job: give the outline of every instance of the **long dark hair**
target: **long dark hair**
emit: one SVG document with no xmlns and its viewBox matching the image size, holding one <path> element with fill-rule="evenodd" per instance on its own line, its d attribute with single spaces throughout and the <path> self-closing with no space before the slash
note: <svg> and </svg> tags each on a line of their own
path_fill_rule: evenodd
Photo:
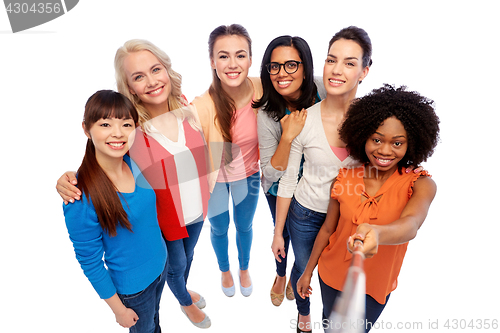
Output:
<svg viewBox="0 0 500 333">
<path fill-rule="evenodd" d="M 263 90 L 263 95 L 260 100 L 253 102 L 252 107 L 258 108 L 263 106 L 263 110 L 272 118 L 277 122 L 286 114 L 287 102 L 284 97 L 279 94 L 275 89 L 273 85 L 269 74 L 265 66 L 271 62 L 271 54 L 276 47 L 286 46 L 295 48 L 298 52 L 302 62 L 305 76 L 302 84 L 300 88 L 301 94 L 297 100 L 290 102 L 295 109 L 299 110 L 313 106 L 317 93 L 317 88 L 314 79 L 313 60 L 310 48 L 306 41 L 300 37 L 285 35 L 276 38 L 270 42 L 264 54 L 261 66 L 261 78 Z"/>
<path fill-rule="evenodd" d="M 98 220 L 103 230 L 111 236 L 116 236 L 116 229 L 118 224 L 132 232 L 132 227 L 125 211 L 118 196 L 116 188 L 99 164 L 95 155 L 95 146 L 90 138 L 87 142 L 85 154 L 81 165 L 77 172 L 78 176 L 78 185 L 82 192 L 86 197 L 89 203 L 91 198 L 93 205 L 97 214 Z M 93 94 L 86 103 L 83 123 L 86 131 L 89 132 L 90 128 L 100 119 L 114 118 L 123 119 L 133 119 L 136 125 L 138 122 L 138 113 L 130 100 L 121 94 L 111 90 L 101 90 Z"/>
<path fill-rule="evenodd" d="M 226 93 L 222 87 L 220 79 L 217 74 L 215 68 L 212 73 L 213 77 L 212 83 L 209 89 L 209 93 L 214 103 L 216 112 L 216 119 L 219 124 L 221 133 L 225 142 L 232 142 L 231 129 L 236 108 L 234 100 Z M 208 43 L 209 47 L 209 55 L 212 60 L 214 56 L 213 53 L 216 40 L 221 37 L 234 35 L 243 37 L 247 40 L 249 48 L 249 56 L 252 56 L 251 46 L 252 42 L 247 30 L 242 26 L 238 24 L 233 24 L 228 26 L 222 25 L 213 30 L 210 35 Z M 225 143 L 224 148 L 226 166 L 232 161 L 231 145 Z"/>
</svg>

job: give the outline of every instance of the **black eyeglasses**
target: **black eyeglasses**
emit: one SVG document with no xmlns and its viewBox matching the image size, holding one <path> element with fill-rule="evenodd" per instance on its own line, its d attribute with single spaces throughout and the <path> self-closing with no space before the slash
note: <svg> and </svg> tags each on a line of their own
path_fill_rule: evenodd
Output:
<svg viewBox="0 0 500 333">
<path fill-rule="evenodd" d="M 295 73 L 298 70 L 299 64 L 302 64 L 302 62 L 293 60 L 290 60 L 283 63 L 272 62 L 266 65 L 266 68 L 270 75 L 277 75 L 280 71 L 282 65 L 286 73 L 291 74 Z"/>
</svg>

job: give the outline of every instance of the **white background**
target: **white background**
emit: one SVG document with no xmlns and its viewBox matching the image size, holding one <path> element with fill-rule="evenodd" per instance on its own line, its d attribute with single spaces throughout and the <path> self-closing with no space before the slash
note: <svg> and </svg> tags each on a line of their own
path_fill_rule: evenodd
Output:
<svg viewBox="0 0 500 333">
<path fill-rule="evenodd" d="M 500 29 L 494 1 L 198 1 L 112 1 L 82 0 L 74 9 L 56 20 L 20 33 L 12 34 L 6 12 L 0 9 L 0 83 L 2 127 L 1 135 L 2 225 L 0 236 L 2 325 L 14 332 L 127 332 L 114 322 L 114 317 L 104 301 L 100 300 L 83 274 L 76 260 L 65 228 L 60 199 L 54 188 L 57 179 L 65 170 L 77 170 L 84 152 L 85 138 L 81 130 L 84 103 L 98 89 L 115 89 L 113 62 L 116 49 L 129 39 L 142 38 L 150 40 L 168 53 L 175 69 L 183 75 L 183 91 L 189 100 L 204 92 L 211 82 L 207 43 L 209 33 L 220 24 L 239 23 L 246 27 L 253 40 L 253 65 L 249 75 L 258 77 L 263 51 L 273 38 L 286 34 L 302 36 L 310 45 L 315 61 L 315 75 L 321 75 L 329 39 L 341 28 L 352 25 L 364 28 L 372 39 L 374 65 L 358 91 L 358 97 L 385 83 L 404 85 L 434 100 L 441 120 L 441 141 L 433 157 L 424 166 L 433 176 L 439 189 L 427 218 L 416 239 L 411 241 L 397 287 L 379 321 L 381 332 L 402 323 L 408 332 L 435 332 L 436 320 L 441 332 L 447 319 L 472 320 L 500 319 L 497 302 L 499 274 L 497 254 L 499 183 L 496 173 L 498 164 L 498 33 Z M 293 332 L 297 314 L 294 303 L 286 300 L 278 309 L 271 304 L 268 294 L 275 276 L 273 256 L 270 250 L 273 228 L 265 197 L 261 194 L 254 222 L 254 238 L 250 268 L 255 292 L 247 299 L 238 292 L 233 298 L 224 297 L 220 289 L 220 275 L 209 239 L 209 222 L 205 223 L 196 251 L 188 286 L 204 295 L 208 304 L 206 310 L 212 320 L 211 332 Z M 182 314 L 174 297 L 166 285 L 162 300 L 161 322 L 164 332 L 199 332 Z M 312 304 L 313 321 L 321 321 L 320 289 L 314 278 Z M 234 225 L 231 223 L 230 254 L 234 277 L 238 287 Z"/>
</svg>

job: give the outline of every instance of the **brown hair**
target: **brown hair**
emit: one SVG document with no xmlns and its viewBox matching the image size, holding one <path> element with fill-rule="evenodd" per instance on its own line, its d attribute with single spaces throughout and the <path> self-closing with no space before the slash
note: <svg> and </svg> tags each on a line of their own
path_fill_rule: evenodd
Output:
<svg viewBox="0 0 500 333">
<path fill-rule="evenodd" d="M 338 40 L 342 39 L 351 40 L 358 44 L 362 48 L 363 54 L 362 61 L 363 67 L 370 67 L 373 62 L 371 58 L 372 54 L 372 45 L 371 40 L 368 35 L 366 31 L 361 28 L 354 26 L 349 26 L 338 31 L 332 38 L 329 43 L 328 50 L 330 50 L 332 44 Z"/>
<path fill-rule="evenodd" d="M 108 177 L 97 161 L 95 154 L 95 146 L 90 138 L 87 142 L 85 154 L 81 165 L 77 172 L 78 176 L 78 185 L 82 192 L 86 197 L 89 203 L 91 198 L 100 224 L 103 230 L 111 236 L 116 236 L 116 229 L 118 224 L 132 232 L 132 227 L 118 195 L 116 187 Z M 83 123 L 86 131 L 88 132 L 95 122 L 101 119 L 113 118 L 124 119 L 133 119 L 136 125 L 138 122 L 138 113 L 130 100 L 121 94 L 111 90 L 101 90 L 93 94 L 86 103 Z"/>
<path fill-rule="evenodd" d="M 208 91 L 215 105 L 216 115 L 214 122 L 218 121 L 220 130 L 225 142 L 232 142 L 231 127 L 233 122 L 234 112 L 236 107 L 234 100 L 230 97 L 228 93 L 223 90 L 220 79 L 217 74 L 215 68 L 212 73 L 213 77 L 212 83 Z M 233 24 L 228 26 L 222 25 L 212 31 L 209 37 L 209 57 L 213 60 L 214 45 L 218 38 L 226 36 L 230 36 L 234 35 L 243 37 L 247 40 L 249 48 L 249 56 L 252 57 L 251 45 L 252 41 L 246 29 L 242 26 L 238 24 Z M 231 146 L 230 144 L 224 144 L 224 150 L 225 162 L 227 166 L 232 161 Z"/>
</svg>

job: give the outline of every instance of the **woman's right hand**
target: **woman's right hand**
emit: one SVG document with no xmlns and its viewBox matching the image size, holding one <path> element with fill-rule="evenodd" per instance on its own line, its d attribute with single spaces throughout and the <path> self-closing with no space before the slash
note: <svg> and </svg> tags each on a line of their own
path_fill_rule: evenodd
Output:
<svg viewBox="0 0 500 333">
<path fill-rule="evenodd" d="M 284 259 L 286 255 L 285 252 L 284 239 L 282 235 L 279 235 L 275 234 L 273 240 L 272 246 L 271 248 L 276 260 L 281 263 L 281 259 L 280 256 Z"/>
<path fill-rule="evenodd" d="M 65 205 L 69 202 L 73 203 L 75 199 L 80 200 L 81 195 L 81 191 L 76 187 L 77 181 L 75 172 L 71 171 L 68 171 L 61 176 L 58 180 L 56 186 L 57 191 L 64 201 Z"/>
<path fill-rule="evenodd" d="M 297 282 L 297 293 L 304 299 L 312 294 L 312 289 L 310 285 L 311 279 L 311 274 L 307 273 L 305 270 L 304 272 L 301 276 Z"/>
<path fill-rule="evenodd" d="M 295 111 L 288 115 L 285 115 L 280 121 L 283 130 L 282 134 L 282 138 L 292 141 L 302 130 L 304 126 L 307 115 L 307 110 L 303 109 L 300 111 Z"/>
<path fill-rule="evenodd" d="M 139 318 L 135 311 L 129 308 L 124 308 L 126 309 L 122 312 L 117 314 L 115 314 L 116 322 L 121 326 L 125 328 L 129 328 L 135 325 Z"/>
</svg>

